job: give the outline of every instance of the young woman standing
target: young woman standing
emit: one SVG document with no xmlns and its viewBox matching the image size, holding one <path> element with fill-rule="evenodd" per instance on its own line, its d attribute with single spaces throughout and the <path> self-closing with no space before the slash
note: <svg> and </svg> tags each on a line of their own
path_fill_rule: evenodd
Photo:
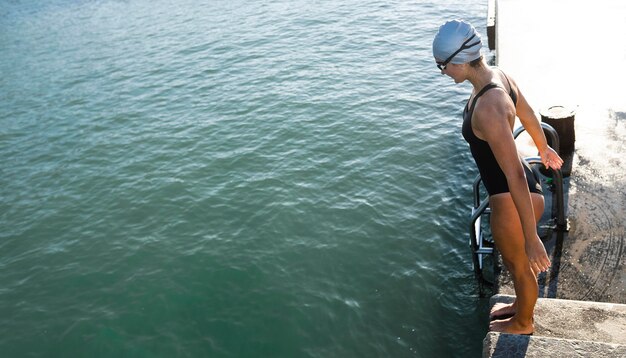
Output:
<svg viewBox="0 0 626 358">
<path fill-rule="evenodd" d="M 447 22 L 441 26 L 433 42 L 433 54 L 440 72 L 450 77 L 458 84 L 468 80 L 473 86 L 473 91 L 464 110 L 462 133 L 469 145 L 484 184 L 489 195 L 489 205 L 491 209 L 491 232 L 504 263 L 512 276 L 516 297 L 515 303 L 508 305 L 497 305 L 492 308 L 490 330 L 518 334 L 532 334 L 534 330 L 533 319 L 534 309 L 538 294 L 537 275 L 550 267 L 550 261 L 543 244 L 538 236 L 536 225 L 543 212 L 544 202 L 539 182 L 517 151 L 512 132 L 516 116 L 534 141 L 544 165 L 558 170 L 563 162 L 557 153 L 548 146 L 540 122 L 513 79 L 499 69 L 490 67 L 484 61 L 480 53 L 482 45 L 480 37 L 473 26 L 463 21 L 455 20 Z"/>
</svg>

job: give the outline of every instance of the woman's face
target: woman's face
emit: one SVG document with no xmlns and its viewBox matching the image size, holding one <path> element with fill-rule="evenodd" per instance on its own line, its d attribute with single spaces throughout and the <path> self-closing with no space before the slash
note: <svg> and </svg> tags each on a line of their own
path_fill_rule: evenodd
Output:
<svg viewBox="0 0 626 358">
<path fill-rule="evenodd" d="M 446 75 L 452 78 L 455 82 L 456 83 L 460 83 L 464 81 L 465 81 L 465 79 L 463 73 L 463 65 L 461 64 L 454 64 L 448 63 L 442 70 L 441 68 L 441 73 L 442 75 Z"/>
</svg>

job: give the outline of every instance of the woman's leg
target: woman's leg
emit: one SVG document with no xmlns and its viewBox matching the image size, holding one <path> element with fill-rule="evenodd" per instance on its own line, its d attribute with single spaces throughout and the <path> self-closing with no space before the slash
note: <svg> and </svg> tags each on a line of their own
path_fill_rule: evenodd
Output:
<svg viewBox="0 0 626 358">
<path fill-rule="evenodd" d="M 514 333 L 533 333 L 533 318 L 534 308 L 538 295 L 538 289 L 536 276 L 531 269 L 525 250 L 525 242 L 517 210 L 509 193 L 502 193 L 490 197 L 491 219 L 491 230 L 496 245 L 502 257 L 504 263 L 512 276 L 516 297 L 516 302 L 507 308 L 500 305 L 498 309 L 500 313 L 508 311 L 516 314 L 512 317 L 504 320 L 493 321 L 490 326 L 490 330 Z M 543 196 L 531 192 L 531 197 L 535 214 L 536 221 L 538 221 L 543 213 L 544 205 Z"/>
</svg>

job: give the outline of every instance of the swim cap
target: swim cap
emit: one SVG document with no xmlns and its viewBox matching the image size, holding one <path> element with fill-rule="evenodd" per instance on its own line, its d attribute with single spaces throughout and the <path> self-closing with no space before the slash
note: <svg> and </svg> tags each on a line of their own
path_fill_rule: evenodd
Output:
<svg viewBox="0 0 626 358">
<path fill-rule="evenodd" d="M 433 41 L 433 54 L 436 59 L 443 61 L 447 59 L 451 55 L 458 50 L 465 44 L 465 48 L 456 54 L 449 62 L 455 64 L 467 63 L 481 57 L 480 51 L 482 44 L 480 36 L 472 25 L 462 20 L 453 20 L 441 25 Z"/>
</svg>

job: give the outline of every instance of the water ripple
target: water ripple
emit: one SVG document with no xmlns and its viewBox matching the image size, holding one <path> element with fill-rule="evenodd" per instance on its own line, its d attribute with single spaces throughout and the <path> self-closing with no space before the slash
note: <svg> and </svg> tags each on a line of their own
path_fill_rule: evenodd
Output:
<svg viewBox="0 0 626 358">
<path fill-rule="evenodd" d="M 475 298 L 465 234 L 473 170 L 460 135 L 460 110 L 469 90 L 441 77 L 430 56 L 430 40 L 443 18 L 461 16 L 478 23 L 484 18 L 485 5 L 468 5 L 464 2 L 306 2 L 178 1 L 56 0 L 40 4 L 14 0 L 0 16 L 0 129 L 0 226 L 0 343 L 6 356 L 67 355 L 206 356 L 362 356 L 443 356 L 476 355 L 480 348 L 480 302 Z"/>
</svg>

